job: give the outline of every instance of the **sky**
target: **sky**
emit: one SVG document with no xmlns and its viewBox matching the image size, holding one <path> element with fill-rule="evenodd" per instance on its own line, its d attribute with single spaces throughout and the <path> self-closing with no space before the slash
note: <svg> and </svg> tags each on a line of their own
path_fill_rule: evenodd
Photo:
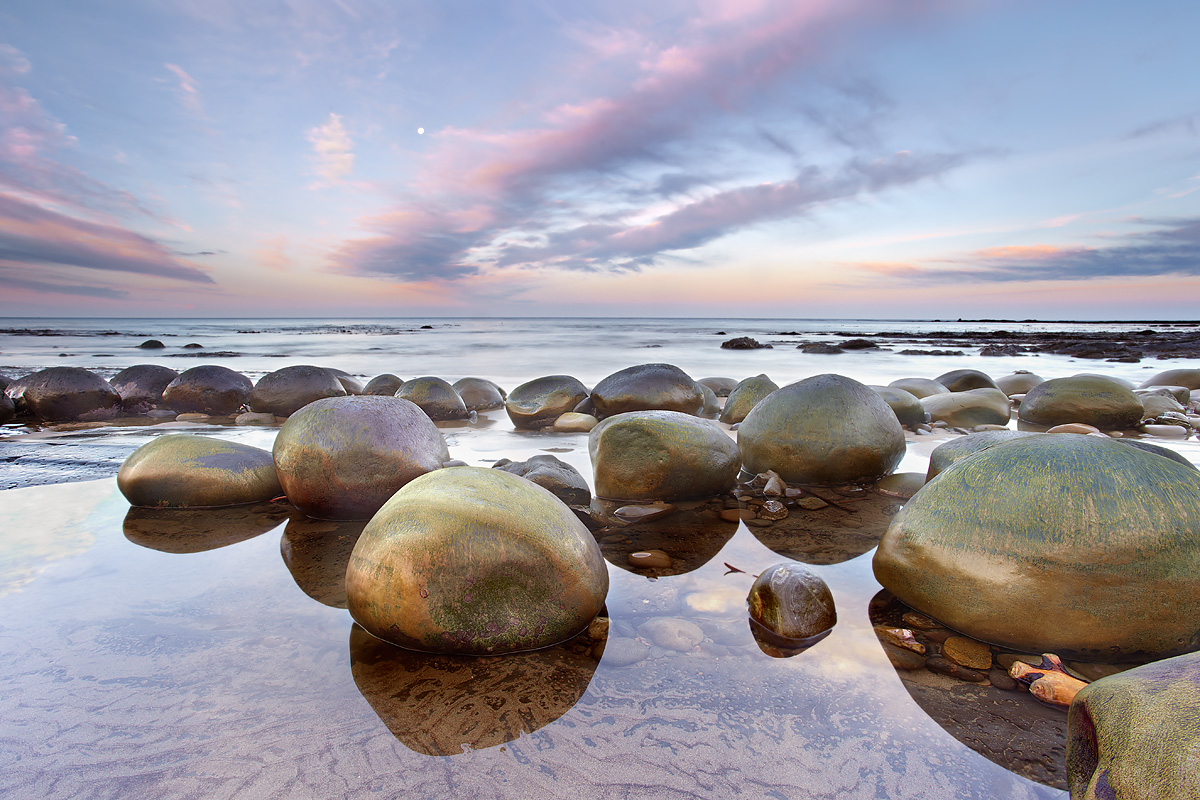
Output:
<svg viewBox="0 0 1200 800">
<path fill-rule="evenodd" d="M 964 0 L 486 0 L 113 0 L 8 0 L 0 5 L 0 316 L 573 316 L 1131 319 L 1198 319 L 1200 308 L 1200 3 Z"/>
</svg>

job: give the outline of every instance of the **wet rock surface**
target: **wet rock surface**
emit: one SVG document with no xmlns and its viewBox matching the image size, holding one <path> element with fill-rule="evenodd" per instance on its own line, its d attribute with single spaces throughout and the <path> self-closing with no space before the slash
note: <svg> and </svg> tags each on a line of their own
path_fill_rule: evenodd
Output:
<svg viewBox="0 0 1200 800">
<path fill-rule="evenodd" d="M 162 403 L 168 407 L 179 412 L 201 413 L 213 415 L 226 415 L 235 411 L 247 400 L 254 388 L 249 378 L 235 371 L 219 365 L 201 365 L 184 371 L 165 388 Z"/>
<path fill-rule="evenodd" d="M 645 364 L 621 370 L 601 380 L 589 394 L 599 419 L 622 413 L 647 410 L 666 410 L 695 415 L 703 409 L 703 394 L 695 381 L 679 368 L 670 364 Z"/>
</svg>

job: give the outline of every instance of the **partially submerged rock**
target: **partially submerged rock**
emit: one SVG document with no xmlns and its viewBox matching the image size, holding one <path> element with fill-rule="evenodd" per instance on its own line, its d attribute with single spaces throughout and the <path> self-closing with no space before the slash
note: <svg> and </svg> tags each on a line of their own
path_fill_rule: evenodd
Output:
<svg viewBox="0 0 1200 800">
<path fill-rule="evenodd" d="M 1011 415 L 1011 401 L 1002 391 L 992 388 L 981 388 L 954 392 L 949 394 L 928 396 L 920 401 L 924 409 L 934 422 L 943 422 L 952 427 L 969 428 L 987 424 L 1004 425 L 1009 423 Z"/>
<path fill-rule="evenodd" d="M 164 390 L 179 374 L 175 370 L 158 365 L 144 364 L 129 367 L 118 372 L 109 382 L 121 397 L 122 404 L 126 409 L 143 411 L 161 403 Z"/>
<path fill-rule="evenodd" d="M 1068 423 L 1085 423 L 1105 430 L 1133 428 L 1143 417 L 1143 404 L 1131 390 L 1104 377 L 1084 375 L 1079 375 L 1066 378 L 1051 379 L 1032 388 L 1025 396 L 1019 408 L 1020 422 L 1047 427 Z"/>
<path fill-rule="evenodd" d="M 184 371 L 166 387 L 163 393 L 163 404 L 177 412 L 188 413 L 201 413 L 211 415 L 227 415 L 233 413 L 247 400 L 253 389 L 253 384 L 248 377 L 225 367 L 217 365 L 201 365 Z"/>
<path fill-rule="evenodd" d="M 507 458 L 501 459 L 493 464 L 492 468 L 499 469 L 525 478 L 545 488 L 568 505 L 587 506 L 591 500 L 590 490 L 584 477 L 572 466 L 550 454 L 534 455 L 523 462 L 514 462 Z"/>
<path fill-rule="evenodd" d="M 763 399 L 779 388 L 766 374 L 761 374 L 745 379 L 738 383 L 728 396 L 720 415 L 720 421 L 727 424 L 734 424 L 742 422 L 752 409 Z"/>
<path fill-rule="evenodd" d="M 30 413 L 42 420 L 53 421 L 96 420 L 114 417 L 120 408 L 121 398 L 117 391 L 104 379 L 88 370 L 77 367 L 54 367 L 33 373 L 24 379 L 23 400 Z"/>
<path fill-rule="evenodd" d="M 433 376 L 425 376 L 407 380 L 397 391 L 395 396 L 413 402 L 434 421 L 454 420 L 467 418 L 469 413 L 462 399 L 447 381 Z"/>
<path fill-rule="evenodd" d="M 634 366 L 619 371 L 603 379 L 593 388 L 590 397 L 600 419 L 622 413 L 646 410 L 667 410 L 694 415 L 699 414 L 703 406 L 703 394 L 695 381 L 675 365 L 658 363 Z"/>
<path fill-rule="evenodd" d="M 220 507 L 267 501 L 283 494 L 270 452 L 246 445 L 203 436 L 176 434 L 157 437 L 133 452 L 122 465 L 117 476 L 117 487 L 133 506 L 154 508 Z"/>
<path fill-rule="evenodd" d="M 328 397 L 343 397 L 347 394 L 340 381 L 327 369 L 309 365 L 297 365 L 280 369 L 265 375 L 256 383 L 246 402 L 253 412 L 268 413 L 282 417 L 288 417 L 307 404 Z"/>
<path fill-rule="evenodd" d="M 489 380 L 472 377 L 466 377 L 452 383 L 453 390 L 459 394 L 467 410 L 478 412 L 501 408 L 505 405 L 506 394 L 501 387 Z"/>
<path fill-rule="evenodd" d="M 960 392 L 975 389 L 987 388 L 998 389 L 997 384 L 986 373 L 972 369 L 958 369 L 940 375 L 935 380 L 952 392 Z"/>
<path fill-rule="evenodd" d="M 837 620 L 836 608 L 828 585 L 814 572 L 799 562 L 790 561 L 776 564 L 762 572 L 752 586 L 747 599 L 750 618 L 779 637 L 792 641 L 803 640 L 809 646 L 830 633 Z"/>
<path fill-rule="evenodd" d="M 519 429 L 537 429 L 552 425 L 555 420 L 564 413 L 575 411 L 577 406 L 589 397 L 589 391 L 578 379 L 565 375 L 553 375 L 536 379 L 522 384 L 511 391 L 505 403 L 505 408 L 514 426 Z"/>
</svg>

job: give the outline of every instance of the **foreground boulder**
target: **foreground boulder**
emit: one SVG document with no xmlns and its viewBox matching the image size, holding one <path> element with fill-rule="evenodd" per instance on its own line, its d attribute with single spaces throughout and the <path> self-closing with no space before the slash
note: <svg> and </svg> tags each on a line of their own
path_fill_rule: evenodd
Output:
<svg viewBox="0 0 1200 800">
<path fill-rule="evenodd" d="M 1120 798 L 1124 800 L 1158 800 L 1200 797 L 1200 773 L 1195 766 L 1200 747 L 1200 653 L 1193 653 L 1153 663 L 1101 679 L 1081 690 L 1071 704 L 1068 717 L 1067 780 L 1072 798 Z"/>
<path fill-rule="evenodd" d="M 219 507 L 245 504 L 270 500 L 283 494 L 270 453 L 255 447 L 203 436 L 179 434 L 157 437 L 133 452 L 120 467 L 117 478 L 118 489 L 133 506 L 156 508 Z"/>
<path fill-rule="evenodd" d="M 560 415 L 577 410 L 576 406 L 589 398 L 588 389 L 576 378 L 565 375 L 554 375 L 540 378 L 524 383 L 512 390 L 505 403 L 506 410 L 514 426 L 519 429 L 537 429 L 552 425 Z"/>
<path fill-rule="evenodd" d="M 732 425 L 742 422 L 753 408 L 763 399 L 779 388 L 766 374 L 761 374 L 745 379 L 738 383 L 728 396 L 719 416 L 721 422 Z"/>
<path fill-rule="evenodd" d="M 340 381 L 325 368 L 307 365 L 298 365 L 284 368 L 264 375 L 257 383 L 246 401 L 253 412 L 268 413 L 281 417 L 288 417 L 307 404 L 328 397 L 343 397 L 347 394 Z"/>
<path fill-rule="evenodd" d="M 980 388 L 940 395 L 934 395 L 921 399 L 921 404 L 932 420 L 943 422 L 952 427 L 967 428 L 988 424 L 1008 425 L 1011 415 L 1011 401 L 1001 390 L 989 388 Z"/>
<path fill-rule="evenodd" d="M 734 486 L 740 463 L 737 446 L 722 429 L 709 421 L 673 411 L 640 411 L 613 416 L 597 425 L 589 435 L 589 448 L 597 496 L 605 499 L 639 501 L 671 501 L 690 498 L 712 497 Z"/>
<path fill-rule="evenodd" d="M 527 480 L 494 468 L 453 467 L 423 475 L 402 488 L 371 520 L 356 543 L 346 574 L 347 601 L 352 617 L 370 633 L 407 649 L 441 653 L 495 654 L 540 648 L 568 639 L 586 628 L 603 606 L 608 588 L 608 572 L 595 540 L 571 510 L 549 492 Z"/>
<path fill-rule="evenodd" d="M 875 392 L 857 381 L 840 375 L 824 374 L 793 383 L 774 392 L 755 406 L 738 429 L 738 443 L 745 469 L 755 474 L 773 470 L 786 482 L 807 485 L 835 485 L 876 481 L 893 471 L 904 455 L 905 441 L 901 426 L 888 404 Z"/>
<path fill-rule="evenodd" d="M 1021 402 L 1018 413 L 1021 422 L 1046 427 L 1069 423 L 1084 423 L 1104 430 L 1127 429 L 1137 426 L 1143 415 L 1143 405 L 1132 390 L 1104 377 L 1087 375 L 1075 376 L 1048 380 L 1032 388 Z"/>
<path fill-rule="evenodd" d="M 117 373 L 109 382 L 120 396 L 124 408 L 129 410 L 144 411 L 162 402 L 162 396 L 165 389 L 179 374 L 175 370 L 158 365 L 144 364 L 131 366 Z"/>
<path fill-rule="evenodd" d="M 591 500 L 591 494 L 587 482 L 579 472 L 572 466 L 550 454 L 535 455 L 523 462 L 514 462 L 508 459 L 500 459 L 491 466 L 522 477 L 545 488 L 565 503 L 574 506 L 587 506 Z"/>
<path fill-rule="evenodd" d="M 29 412 L 44 421 L 96 420 L 110 418 L 116 415 L 120 408 L 121 398 L 115 389 L 104 379 L 88 370 L 76 367 L 55 367 L 36 372 L 26 377 L 23 400 Z"/>
<path fill-rule="evenodd" d="M 504 406 L 506 396 L 503 389 L 491 381 L 482 378 L 466 377 L 455 382 L 452 387 L 459 395 L 468 411 L 484 411 L 500 408 Z"/>
<path fill-rule="evenodd" d="M 163 393 L 163 404 L 178 412 L 217 415 L 227 415 L 233 413 L 247 400 L 253 389 L 253 383 L 244 375 L 219 365 L 201 365 L 184 371 L 166 387 Z"/>
<path fill-rule="evenodd" d="M 901 510 L 882 539 L 873 561 L 878 581 L 908 605 L 972 637 L 1023 652 L 1054 652 L 1065 658 L 1112 661 L 1175 655 L 1200 646 L 1200 583 L 1194 579 L 1200 564 L 1200 486 L 1194 471 L 1163 457 L 1106 438 L 1065 434 L 1042 434 L 1012 439 L 963 458 L 929 481 Z"/>
<path fill-rule="evenodd" d="M 415 403 L 434 421 L 439 421 L 463 419 L 468 418 L 468 411 L 462 399 L 447 381 L 437 377 L 427 376 L 407 380 L 397 391 L 395 396 Z"/>
<path fill-rule="evenodd" d="M 694 415 L 699 414 L 703 406 L 703 394 L 697 383 L 678 367 L 668 364 L 645 364 L 627 368 L 610 375 L 597 383 L 589 395 L 599 418 L 633 411 L 650 410 L 667 410 Z"/>
<path fill-rule="evenodd" d="M 398 398 L 365 396 L 329 398 L 311 403 L 290 417 L 279 430 L 272 451 L 281 484 L 290 501 L 308 516 L 324 519 L 369 519 L 397 490 L 421 474 L 440 468 L 450 458 L 444 438 L 426 414 L 412 402 Z"/>
<path fill-rule="evenodd" d="M 956 462 L 995 445 L 1020 437 L 1037 435 L 1031 432 L 1004 429 L 973 433 L 950 440 L 936 447 L 931 453 L 925 480 L 930 480 Z"/>
</svg>

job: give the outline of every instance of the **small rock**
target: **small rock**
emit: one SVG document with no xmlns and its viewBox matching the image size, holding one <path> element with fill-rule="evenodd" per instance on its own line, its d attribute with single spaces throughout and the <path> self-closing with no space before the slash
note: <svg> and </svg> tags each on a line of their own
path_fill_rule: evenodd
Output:
<svg viewBox="0 0 1200 800">
<path fill-rule="evenodd" d="M 162 341 L 154 339 L 149 339 L 138 345 L 138 348 L 143 349 L 161 349 L 165 348 L 165 344 Z"/>
<path fill-rule="evenodd" d="M 175 416 L 176 421 L 205 421 L 211 419 L 210 415 L 204 413 L 190 412 L 186 412 Z"/>
<path fill-rule="evenodd" d="M 607 638 L 610 626 L 610 618 L 598 616 L 590 622 L 587 630 L 587 634 L 592 640 L 600 641 Z"/>
<path fill-rule="evenodd" d="M 992 686 L 1007 691 L 1012 691 L 1017 689 L 1017 682 L 1007 674 L 1005 670 L 998 668 L 992 668 L 988 673 L 988 678 Z"/>
<path fill-rule="evenodd" d="M 1187 438 L 1190 428 L 1174 425 L 1146 424 L 1141 427 L 1142 431 L 1147 434 L 1164 438 L 1175 438 L 1180 439 Z"/>
<path fill-rule="evenodd" d="M 915 612 L 907 612 L 902 615 L 902 620 L 908 627 L 920 630 L 931 630 L 941 627 L 940 623 L 922 614 Z"/>
<path fill-rule="evenodd" d="M 992 656 L 990 648 L 986 645 L 973 639 L 960 636 L 951 636 L 943 643 L 942 652 L 945 657 L 958 665 L 977 670 L 988 670 L 992 665 Z"/>
<path fill-rule="evenodd" d="M 599 420 L 592 415 L 573 412 L 569 412 L 559 416 L 555 421 L 552 428 L 556 432 L 589 432 L 598 424 Z"/>
<path fill-rule="evenodd" d="M 1082 423 L 1068 423 L 1057 425 L 1047 430 L 1046 433 L 1062 433 L 1083 434 L 1100 433 L 1099 429 L 1093 426 Z"/>
<path fill-rule="evenodd" d="M 748 522 L 756 518 L 756 514 L 753 510 L 746 508 L 737 508 L 735 509 L 725 509 L 721 511 L 719 515 L 721 519 L 727 522 L 735 522 L 744 521 Z"/>
<path fill-rule="evenodd" d="M 917 653 L 905 648 L 898 647 L 884 642 L 883 649 L 893 667 L 902 670 L 914 670 L 924 668 L 926 664 L 926 659 Z"/>
<path fill-rule="evenodd" d="M 722 343 L 721 348 L 724 349 L 745 350 L 752 349 L 772 349 L 772 345 L 767 344 L 763 344 L 750 337 L 738 337 L 726 341 Z"/>
<path fill-rule="evenodd" d="M 272 413 L 258 412 L 247 412 L 242 414 L 237 415 L 234 420 L 235 424 L 240 426 L 259 425 L 272 425 L 276 424 L 276 418 Z"/>
<path fill-rule="evenodd" d="M 677 508 L 673 505 L 664 503 L 651 505 L 634 505 L 622 506 L 614 511 L 613 515 L 622 521 L 631 523 L 652 521 L 673 513 Z"/>
<path fill-rule="evenodd" d="M 763 487 L 763 495 L 771 497 L 776 497 L 783 496 L 787 489 L 786 485 L 777 474 L 772 473 Z"/>
<path fill-rule="evenodd" d="M 765 520 L 776 521 L 784 519 L 788 516 L 788 510 L 779 500 L 769 500 L 762 505 L 758 512 L 758 518 Z"/>
<path fill-rule="evenodd" d="M 638 551 L 628 555 L 628 559 L 629 565 L 639 568 L 669 568 L 672 564 L 672 560 L 670 556 L 661 550 Z"/>
<path fill-rule="evenodd" d="M 882 642 L 921 654 L 926 652 L 925 646 L 918 641 L 911 630 L 881 626 L 874 627 L 877 636 Z"/>
<path fill-rule="evenodd" d="M 806 496 L 797 500 L 796 505 L 807 510 L 816 510 L 824 508 L 828 506 L 828 503 L 814 496 Z"/>
<path fill-rule="evenodd" d="M 938 657 L 931 657 L 926 660 L 926 668 L 933 672 L 973 683 L 981 683 L 988 680 L 988 674 L 957 665 L 946 659 Z"/>
</svg>

